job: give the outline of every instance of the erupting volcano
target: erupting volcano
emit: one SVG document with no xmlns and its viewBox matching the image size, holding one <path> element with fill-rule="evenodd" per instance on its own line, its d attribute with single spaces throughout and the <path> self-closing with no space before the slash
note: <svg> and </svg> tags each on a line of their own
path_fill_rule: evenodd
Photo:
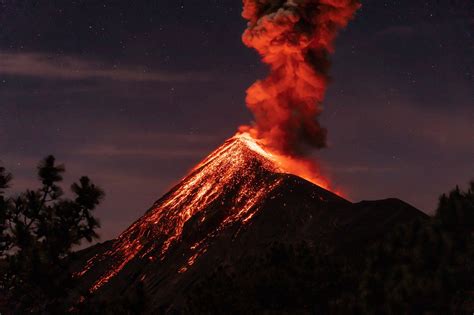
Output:
<svg viewBox="0 0 474 315">
<path fill-rule="evenodd" d="M 256 49 L 270 67 L 270 75 L 265 80 L 256 82 L 247 92 L 247 105 L 255 115 L 255 122 L 250 126 L 241 126 L 240 131 L 202 161 L 179 183 L 152 206 L 147 212 L 116 239 L 84 251 L 74 269 L 83 290 L 102 298 L 112 297 L 119 292 L 125 295 L 142 286 L 153 302 L 146 311 L 150 313 L 186 310 L 189 293 L 219 265 L 238 267 L 245 272 L 251 268 L 247 263 L 248 257 L 262 254 L 275 242 L 294 244 L 303 241 L 329 247 L 335 252 L 352 251 L 351 248 L 363 248 L 388 231 L 396 223 L 424 216 L 419 211 L 398 200 L 388 200 L 354 204 L 329 191 L 329 184 L 320 174 L 313 162 L 304 158 L 305 148 L 320 148 L 325 146 L 326 131 L 317 122 L 328 79 L 328 57 L 338 31 L 346 25 L 360 5 L 353 0 L 245 0 L 243 16 L 250 22 L 243 38 L 245 44 Z"/>
</svg>

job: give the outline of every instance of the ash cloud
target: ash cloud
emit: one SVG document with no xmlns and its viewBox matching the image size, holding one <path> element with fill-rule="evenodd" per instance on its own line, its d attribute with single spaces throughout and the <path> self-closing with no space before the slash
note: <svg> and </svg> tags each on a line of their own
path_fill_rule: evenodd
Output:
<svg viewBox="0 0 474 315">
<path fill-rule="evenodd" d="M 250 132 L 253 136 L 262 140 L 269 146 L 283 153 L 291 155 L 301 155 L 306 148 L 322 148 L 326 146 L 326 130 L 318 123 L 318 118 L 322 111 L 322 102 L 324 98 L 329 79 L 330 55 L 333 51 L 333 43 L 339 31 L 346 27 L 360 6 L 360 1 L 354 0 L 244 0 L 243 17 L 248 20 L 248 26 L 243 35 L 243 41 L 245 45 L 258 51 L 264 63 L 269 64 L 270 72 L 267 78 L 255 82 L 247 91 L 246 104 L 253 113 L 255 119 L 253 125 L 240 127 L 242 131 Z"/>
</svg>

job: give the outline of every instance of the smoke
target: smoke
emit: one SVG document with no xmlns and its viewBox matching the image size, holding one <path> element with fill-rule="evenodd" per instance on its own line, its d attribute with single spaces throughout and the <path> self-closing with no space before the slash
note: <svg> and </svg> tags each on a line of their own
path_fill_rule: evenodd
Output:
<svg viewBox="0 0 474 315">
<path fill-rule="evenodd" d="M 249 132 L 255 137 L 264 141 L 270 147 L 288 155 L 301 155 L 307 147 L 321 148 L 326 146 L 326 131 L 317 120 L 322 111 L 322 104 L 329 79 L 328 73 L 330 65 L 329 56 L 333 51 L 333 43 L 339 31 L 346 26 L 360 6 L 359 0 L 243 0 L 244 6 L 242 16 L 248 20 L 248 26 L 243 35 L 243 41 L 246 46 L 256 49 L 262 57 L 263 61 L 270 66 L 270 73 L 268 77 L 253 84 L 247 91 L 246 104 L 254 114 L 255 120 L 252 126 L 243 126 L 240 130 Z"/>
</svg>

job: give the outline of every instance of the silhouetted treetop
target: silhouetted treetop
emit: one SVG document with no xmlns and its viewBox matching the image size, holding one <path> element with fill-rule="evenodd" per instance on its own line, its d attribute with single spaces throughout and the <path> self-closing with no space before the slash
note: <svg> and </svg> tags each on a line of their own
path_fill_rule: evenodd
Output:
<svg viewBox="0 0 474 315">
<path fill-rule="evenodd" d="M 99 221 L 92 213 L 104 197 L 104 192 L 87 177 L 82 177 L 70 187 L 73 197 L 65 199 L 61 185 L 65 169 L 64 165 L 58 164 L 53 156 L 48 156 L 38 164 L 37 175 L 42 187 L 35 190 L 27 190 L 15 196 L 6 197 L 5 195 L 13 176 L 7 172 L 4 167 L 0 167 L 0 256 L 2 260 L 2 266 L 0 282 L 0 296 L 6 297 L 9 311 L 16 313 L 32 312 L 37 313 L 46 312 L 63 312 L 66 305 L 63 299 L 72 286 L 73 280 L 68 268 L 73 247 L 84 241 L 91 242 L 99 237 L 96 231 L 100 226 Z"/>
</svg>

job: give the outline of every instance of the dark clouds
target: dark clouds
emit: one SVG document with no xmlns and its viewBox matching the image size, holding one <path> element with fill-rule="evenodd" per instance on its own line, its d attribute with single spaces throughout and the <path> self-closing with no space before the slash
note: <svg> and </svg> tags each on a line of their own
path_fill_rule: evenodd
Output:
<svg viewBox="0 0 474 315">
<path fill-rule="evenodd" d="M 33 171 L 39 158 L 52 152 L 65 164 L 70 174 L 65 178 L 68 183 L 82 174 L 89 175 L 106 189 L 108 194 L 105 204 L 98 212 L 102 220 L 104 238 L 112 237 L 144 212 L 147 207 L 211 150 L 234 132 L 237 126 L 251 121 L 244 102 L 245 90 L 257 78 L 263 77 L 266 71 L 255 54 L 240 42 L 246 22 L 240 17 L 241 1 L 107 1 L 36 1 L 2 0 L 0 7 L 0 160 L 16 174 L 15 190 L 34 183 Z M 371 1 L 366 1 L 358 16 L 338 40 L 331 73 L 333 79 L 324 105 L 323 124 L 329 131 L 329 148 L 317 153 L 336 183 L 355 200 L 398 196 L 427 211 L 433 210 L 439 194 L 474 177 L 474 159 L 473 8 L 469 1 Z"/>
</svg>

